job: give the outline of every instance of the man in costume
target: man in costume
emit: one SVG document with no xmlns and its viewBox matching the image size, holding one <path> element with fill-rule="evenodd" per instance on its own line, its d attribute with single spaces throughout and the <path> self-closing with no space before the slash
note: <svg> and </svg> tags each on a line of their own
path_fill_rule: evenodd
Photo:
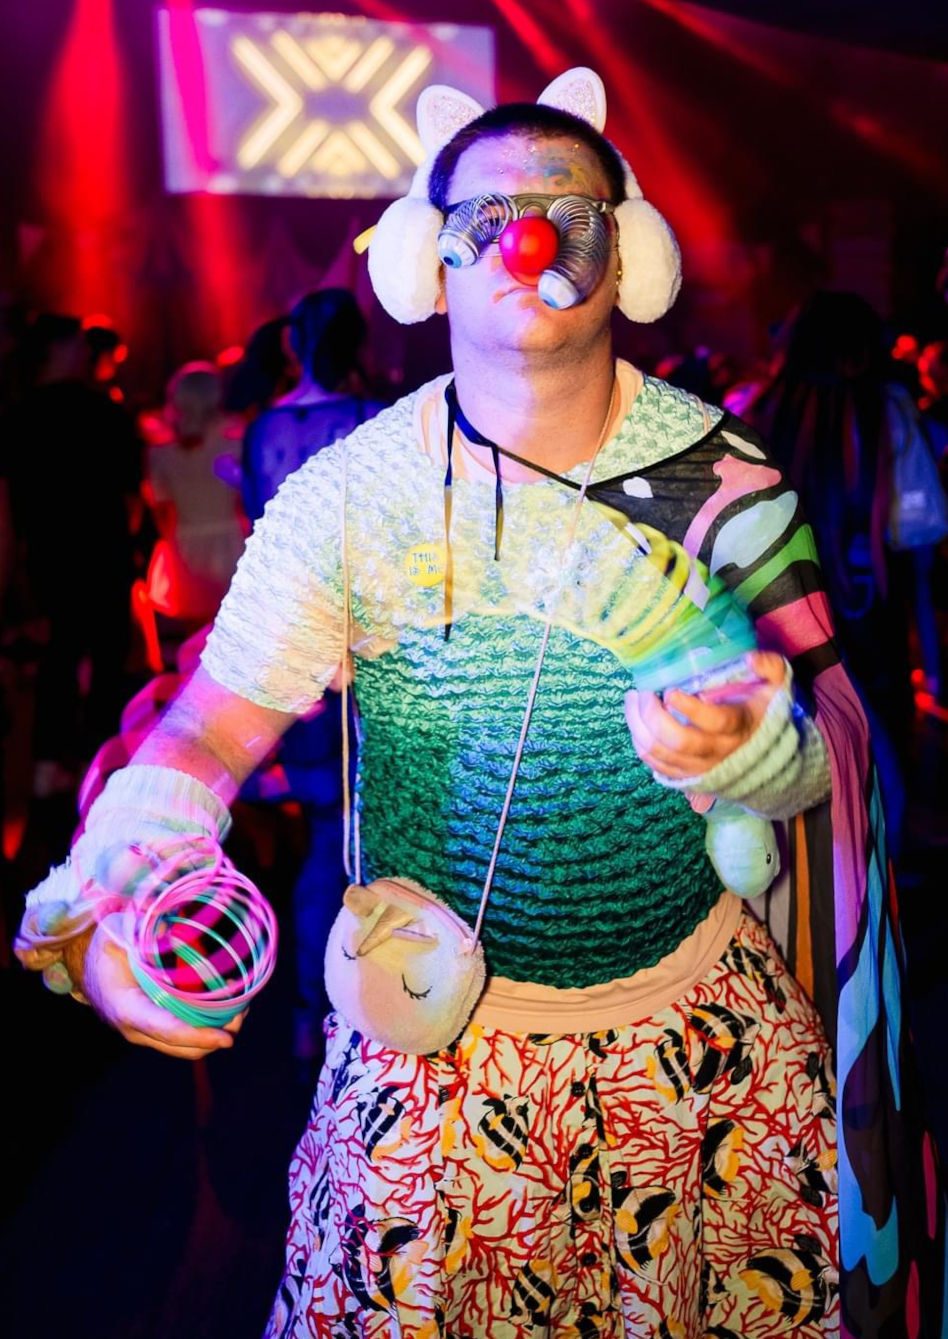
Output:
<svg viewBox="0 0 948 1339">
<path fill-rule="evenodd" d="M 940 1334 L 943 1211 L 931 1142 L 921 1142 L 899 1008 L 899 950 L 889 914 L 878 803 L 859 706 L 837 664 L 811 540 L 793 494 L 757 439 L 740 422 L 613 359 L 608 323 L 615 304 L 633 319 L 657 319 L 678 291 L 677 248 L 607 140 L 601 82 L 578 70 L 551 84 L 538 104 L 482 110 L 448 89 L 429 90 L 418 111 L 429 160 L 380 224 L 369 264 L 380 300 L 402 321 L 448 312 L 455 372 L 413 393 L 291 476 L 255 531 L 190 689 L 91 810 L 76 862 L 112 889 L 135 885 L 153 837 L 225 834 L 229 799 L 286 726 L 353 662 L 362 725 L 358 813 L 365 884 L 346 901 L 370 926 L 362 938 L 342 935 L 332 970 L 363 982 L 383 910 L 369 896 L 389 874 L 417 880 L 480 932 L 490 977 L 468 1023 L 433 1053 L 390 1044 L 402 1017 L 376 1035 L 335 1014 L 315 1106 L 292 1166 L 287 1266 L 268 1333 L 274 1336 L 718 1336 Z M 761 647 L 737 700 L 631 691 L 644 614 L 633 599 L 644 555 L 670 579 L 683 553 L 696 606 L 721 585 L 752 615 Z M 19 952 L 79 991 L 129 1038 L 187 1057 L 232 1044 L 236 1028 L 188 1028 L 144 998 L 106 927 L 67 941 L 61 962 L 42 961 L 30 938 L 43 913 L 42 888 L 31 896 Z M 791 881 L 763 901 L 797 977 L 706 855 L 704 809 L 711 800 L 791 823 Z M 405 1017 L 442 989 L 418 952 L 397 982 Z M 844 1085 L 837 1167 L 835 1087 L 827 1037 L 801 980 L 835 1028 Z M 387 935 L 425 939 L 405 913 Z"/>
</svg>

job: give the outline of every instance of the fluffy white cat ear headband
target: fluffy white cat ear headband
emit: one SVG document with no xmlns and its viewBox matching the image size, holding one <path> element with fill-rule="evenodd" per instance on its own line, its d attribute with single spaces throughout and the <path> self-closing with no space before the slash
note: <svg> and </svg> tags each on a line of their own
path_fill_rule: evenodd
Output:
<svg viewBox="0 0 948 1339">
<path fill-rule="evenodd" d="M 418 131 L 427 156 L 415 173 L 408 195 L 392 203 L 381 216 L 369 245 L 368 266 L 373 289 L 385 310 L 401 324 L 421 322 L 433 314 L 441 286 L 441 267 L 436 242 L 443 223 L 442 214 L 428 199 L 429 174 L 439 151 L 456 133 L 486 110 L 475 100 L 445 85 L 434 85 L 422 91 L 417 104 Z M 658 320 L 672 305 L 681 285 L 680 254 L 676 239 L 662 215 L 646 201 L 630 166 L 622 158 L 627 199 L 616 208 L 620 270 L 617 304 L 627 319 L 642 323 Z M 537 101 L 581 117 L 601 133 L 605 124 L 606 102 L 603 80 L 589 68 L 579 67 L 564 73 L 547 86 Z"/>
</svg>

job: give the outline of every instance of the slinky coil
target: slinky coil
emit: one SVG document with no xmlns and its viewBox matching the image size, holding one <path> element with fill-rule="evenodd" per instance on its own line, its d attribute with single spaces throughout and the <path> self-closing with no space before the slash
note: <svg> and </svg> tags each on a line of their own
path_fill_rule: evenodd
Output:
<svg viewBox="0 0 948 1339">
<path fill-rule="evenodd" d="M 487 245 L 496 240 L 506 225 L 518 217 L 516 206 L 510 198 L 498 193 L 480 195 L 464 202 L 450 213 L 438 236 L 438 256 L 443 263 L 451 268 L 465 267 L 475 263 Z"/>
<path fill-rule="evenodd" d="M 255 885 L 234 867 L 212 838 L 187 842 L 187 861 L 207 860 L 204 864 L 178 875 L 185 849 L 180 837 L 171 842 L 147 848 L 155 863 L 130 898 L 122 898 L 122 935 L 112 935 L 126 951 L 131 971 L 144 993 L 154 1002 L 191 1026 L 220 1026 L 236 1017 L 267 982 L 275 966 L 278 930 L 274 911 Z"/>
<path fill-rule="evenodd" d="M 563 309 L 581 302 L 594 290 L 604 271 L 608 260 L 610 242 L 602 216 L 582 197 L 562 196 L 553 201 L 545 215 L 560 233 L 560 247 L 555 261 L 544 272 L 539 281 L 538 295 L 545 304 L 557 309 Z"/>
</svg>

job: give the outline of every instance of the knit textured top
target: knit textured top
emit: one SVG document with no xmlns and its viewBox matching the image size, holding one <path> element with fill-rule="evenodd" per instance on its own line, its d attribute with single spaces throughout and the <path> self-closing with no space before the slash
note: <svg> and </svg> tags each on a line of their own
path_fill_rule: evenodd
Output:
<svg viewBox="0 0 948 1339">
<path fill-rule="evenodd" d="M 496 561 L 494 482 L 475 470 L 455 473 L 450 536 L 452 631 L 445 640 L 444 466 L 421 424 L 435 419 L 443 380 L 422 388 L 310 461 L 288 479 L 254 532 L 204 652 L 203 665 L 216 681 L 260 705 L 297 713 L 308 709 L 327 685 L 342 657 L 342 499 L 344 490 L 357 694 L 362 723 L 358 788 L 364 879 L 399 873 L 426 884 L 467 920 L 475 919 L 547 613 L 553 609 L 554 624 L 484 922 L 483 939 L 489 969 L 510 979 L 577 988 L 605 982 L 655 964 L 694 930 L 722 892 L 704 850 L 705 825 L 683 796 L 659 788 L 633 748 L 623 714 L 623 696 L 634 680 L 615 650 L 630 604 L 615 593 L 633 588 L 642 555 L 609 508 L 585 500 L 569 553 L 565 545 L 578 493 L 554 478 L 504 485 L 504 539 Z M 685 393 L 649 378 L 597 460 L 593 480 L 611 480 L 676 453 L 708 435 L 707 410 Z M 586 468 L 578 465 L 567 477 L 578 481 Z"/>
</svg>

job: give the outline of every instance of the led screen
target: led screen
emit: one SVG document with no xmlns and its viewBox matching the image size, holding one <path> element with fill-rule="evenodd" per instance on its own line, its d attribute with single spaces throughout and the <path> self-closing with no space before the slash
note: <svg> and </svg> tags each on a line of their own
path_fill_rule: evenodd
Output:
<svg viewBox="0 0 948 1339">
<path fill-rule="evenodd" d="M 341 197 L 393 197 L 404 194 L 424 153 L 416 134 L 414 110 L 419 92 L 430 83 L 445 83 L 466 92 L 488 107 L 494 102 L 494 43 L 490 28 L 450 24 L 418 25 L 333 15 L 253 13 L 181 8 L 158 9 L 157 28 L 166 189 L 172 192 L 254 193 Z"/>
</svg>

